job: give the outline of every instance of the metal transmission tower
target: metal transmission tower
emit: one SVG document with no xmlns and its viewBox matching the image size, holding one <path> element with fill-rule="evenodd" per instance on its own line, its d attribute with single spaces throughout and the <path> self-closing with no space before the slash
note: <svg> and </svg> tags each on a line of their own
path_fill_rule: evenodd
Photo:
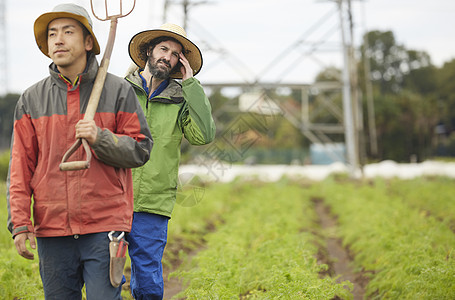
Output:
<svg viewBox="0 0 455 300">
<path fill-rule="evenodd" d="M 253 73 L 246 65 L 241 62 L 241 60 L 228 50 L 218 41 L 216 37 L 193 19 L 192 18 L 191 24 L 203 39 L 198 41 L 197 42 L 204 53 L 216 54 L 220 61 L 226 62 L 228 67 L 234 70 L 242 78 L 244 82 L 250 82 L 255 77 Z M 167 12 L 171 5 L 175 4 L 183 6 L 183 28 L 188 32 L 188 21 L 190 20 L 189 15 L 190 8 L 203 4 L 210 4 L 213 2 L 202 0 L 197 2 L 193 2 L 189 0 L 182 0 L 178 1 L 174 0 L 164 0 L 163 18 L 161 23 L 167 23 Z M 205 61 L 205 70 L 218 63 L 219 62 L 212 62 L 212 65 L 207 65 Z"/>
<path fill-rule="evenodd" d="M 6 95 L 8 91 L 8 86 L 7 65 L 7 47 L 6 24 L 6 0 L 0 0 L 0 95 Z"/>
<path fill-rule="evenodd" d="M 167 10 L 170 4 L 177 4 L 182 5 L 183 9 L 184 16 L 183 17 L 183 27 L 186 31 L 187 30 L 188 20 L 189 11 L 192 6 L 194 6 L 207 3 L 207 1 L 192 2 L 188 0 L 177 1 L 169 0 L 164 0 L 163 20 L 163 24 L 167 22 Z"/>
<path fill-rule="evenodd" d="M 334 33 L 340 35 L 341 42 L 336 51 L 342 53 L 343 59 L 343 64 L 341 76 L 337 82 L 327 83 L 321 82 L 310 85 L 301 85 L 302 93 L 300 118 L 290 113 L 285 112 L 284 116 L 308 138 L 313 144 L 318 145 L 335 161 L 347 161 L 352 176 L 357 171 L 359 164 L 360 133 L 362 129 L 361 112 L 358 100 L 357 75 L 353 43 L 353 25 L 351 9 L 351 0 L 332 0 L 337 5 L 334 9 L 325 15 L 315 24 L 311 27 L 294 43 L 287 48 L 260 73 L 260 77 L 256 77 L 255 84 L 265 86 L 265 84 L 261 84 L 261 78 L 268 72 L 273 71 L 274 67 L 281 64 L 288 54 L 292 52 L 300 52 L 298 59 L 290 64 L 278 78 L 284 78 L 285 74 L 298 67 L 300 61 L 305 57 L 315 58 L 315 54 L 320 51 L 328 51 L 323 47 L 329 45 L 328 41 Z M 343 134 L 346 150 L 346 158 L 342 158 L 333 151 L 333 137 Z M 316 31 L 326 26 L 333 17 L 338 17 L 338 24 L 325 30 L 319 40 L 310 42 L 310 38 L 315 35 Z M 314 121 L 323 109 L 338 122 L 325 123 Z M 342 108 L 334 101 L 341 92 L 342 98 Z M 283 87 L 291 87 L 291 84 L 279 83 Z M 317 62 L 324 67 L 322 60 Z"/>
<path fill-rule="evenodd" d="M 250 112 L 261 111 L 255 105 L 261 102 L 266 105 L 273 104 L 268 108 L 279 112 L 313 144 L 321 147 L 333 161 L 347 162 L 352 175 L 357 171 L 359 162 L 359 131 L 362 123 L 360 119 L 360 108 L 358 107 L 357 82 L 353 43 L 353 25 L 351 11 L 351 0 L 328 0 L 336 5 L 305 31 L 301 36 L 274 59 L 262 70 L 257 73 L 251 71 L 237 59 L 227 65 L 235 68 L 238 73 L 249 73 L 248 76 L 240 76 L 245 81 L 229 83 L 204 83 L 205 87 L 216 89 L 234 87 L 239 88 L 247 95 L 251 102 Z M 343 69 L 341 75 L 332 82 L 318 82 L 311 84 L 302 84 L 285 82 L 286 75 L 299 68 L 302 61 L 307 58 L 311 59 L 319 65 L 322 69 L 330 67 L 324 60 L 318 58 L 316 54 L 329 52 L 342 54 L 343 60 Z M 272 103 L 275 90 L 285 88 L 301 91 L 301 109 L 290 109 L 278 102 Z M 188 21 L 188 8 L 196 4 L 201 4 L 207 2 L 191 3 L 187 0 L 165 0 L 163 22 L 166 22 L 166 13 L 170 4 L 176 3 L 183 6 L 185 27 Z M 201 43 L 210 51 L 220 52 L 220 60 L 228 60 L 235 57 L 224 48 L 217 49 L 206 43 Z M 346 151 L 346 157 L 334 146 L 339 140 L 344 140 Z M 204 30 L 204 38 L 210 38 L 215 45 L 222 45 L 210 33 Z M 323 122 L 319 117 L 324 110 L 325 115 L 330 115 L 331 122 Z M 273 81 L 264 80 L 266 74 L 278 74 Z M 204 29 L 192 19 L 191 23 L 200 31 Z M 336 102 L 339 98 L 343 99 L 342 106 Z M 333 41 L 333 37 L 340 37 L 341 41 Z M 294 61 L 290 54 L 298 57 Z M 264 109 L 263 113 L 267 114 L 269 110 Z M 278 69 L 285 65 L 285 69 Z M 252 94 L 258 95 L 255 99 Z M 229 110 L 233 107 L 225 107 Z"/>
</svg>

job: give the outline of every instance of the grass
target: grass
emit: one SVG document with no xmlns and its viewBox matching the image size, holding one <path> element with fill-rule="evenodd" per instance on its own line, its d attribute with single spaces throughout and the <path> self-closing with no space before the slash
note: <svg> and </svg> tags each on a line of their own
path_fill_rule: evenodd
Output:
<svg viewBox="0 0 455 300">
<path fill-rule="evenodd" d="M 1 182 L 0 185 L 0 233 L 0 299 L 44 299 L 42 287 L 39 272 L 37 250 L 31 250 L 35 255 L 35 260 L 31 261 L 21 257 L 17 253 L 11 235 L 6 226 L 7 219 L 6 186 L 5 182 Z"/>
<path fill-rule="evenodd" d="M 331 299 L 337 296 L 343 299 L 351 299 L 349 281 L 339 284 L 329 277 L 320 278 L 320 273 L 326 269 L 327 265 L 319 264 L 315 258 L 317 249 L 312 241 L 316 238 L 310 232 L 315 216 L 311 206 L 311 202 L 299 186 L 280 183 L 275 185 L 256 183 L 230 185 L 230 191 L 223 193 L 216 201 L 232 204 L 231 213 L 223 215 L 223 222 L 216 230 L 204 236 L 207 242 L 206 249 L 202 251 L 193 259 L 194 265 L 188 270 L 178 273 L 189 285 L 182 295 L 189 299 L 254 299 L 294 299 L 298 298 L 319 299 Z"/>
<path fill-rule="evenodd" d="M 315 198 L 322 199 L 337 219 L 337 226 L 332 234 L 340 238 L 353 256 L 353 264 L 359 270 L 367 270 L 371 277 L 367 288 L 367 299 L 452 299 L 455 294 L 455 234 L 451 227 L 455 213 L 453 180 L 446 178 L 421 178 L 407 181 L 399 180 L 350 181 L 346 178 L 330 178 L 320 183 L 304 184 L 283 180 L 277 183 L 242 182 L 238 181 L 228 184 L 212 184 L 204 187 L 203 196 L 191 205 L 177 205 L 169 225 L 168 244 L 163 262 L 168 269 L 183 264 L 171 275 L 179 277 L 187 284 L 181 295 L 190 299 L 333 299 L 350 299 L 350 282 L 339 283 L 333 278 L 323 276 L 326 266 L 317 261 L 318 245 L 324 245 L 320 242 L 311 199 Z M 0 299 L 42 299 L 42 290 L 37 261 L 26 260 L 17 254 L 10 235 L 6 228 L 6 210 L 5 183 L 0 183 L 0 246 Z M 195 249 L 199 252 L 190 260 L 187 255 Z M 122 294 L 125 299 L 133 299 L 125 289 Z"/>
<path fill-rule="evenodd" d="M 0 299 L 20 299 L 27 300 L 25 299 L 35 300 L 44 299 L 44 294 L 39 273 L 39 266 L 37 250 L 28 249 L 35 254 L 35 259 L 31 261 L 24 258 L 19 255 L 16 250 L 11 235 L 6 226 L 7 221 L 6 182 L 1 182 L 0 185 L 0 270 Z M 127 290 L 122 290 L 122 296 L 124 300 L 133 299 Z M 125 266 L 129 266 L 129 257 Z M 85 291 L 83 297 L 85 300 Z"/>
<path fill-rule="evenodd" d="M 321 184 L 315 193 L 324 199 L 338 219 L 338 234 L 342 237 L 344 244 L 350 248 L 355 257 L 354 261 L 357 266 L 374 273 L 367 287 L 368 299 L 452 299 L 455 294 L 455 236 L 446 223 L 439 220 L 430 215 L 424 214 L 418 209 L 409 204 L 413 202 L 406 194 L 395 192 L 400 183 L 395 181 L 391 183 L 383 180 L 376 180 L 373 184 L 339 183 L 327 181 Z M 417 190 L 422 184 L 421 179 L 405 183 L 407 189 L 412 184 Z M 433 198 L 438 200 L 438 194 L 446 194 L 445 190 L 441 188 L 438 192 L 428 185 L 425 189 L 434 190 Z M 431 185 L 439 186 L 440 181 L 426 181 Z M 395 193 L 391 193 L 390 186 L 394 186 Z M 449 198 L 442 197 L 446 202 Z M 418 193 L 412 196 L 418 197 Z"/>
</svg>

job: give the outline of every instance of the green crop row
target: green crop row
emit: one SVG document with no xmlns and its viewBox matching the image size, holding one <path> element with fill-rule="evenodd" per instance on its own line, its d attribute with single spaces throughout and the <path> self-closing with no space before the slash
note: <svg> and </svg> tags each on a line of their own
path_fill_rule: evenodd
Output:
<svg viewBox="0 0 455 300">
<path fill-rule="evenodd" d="M 216 229 L 219 224 L 223 221 L 223 216 L 230 214 L 231 210 L 236 208 L 239 203 L 235 201 L 224 201 L 226 194 L 232 193 L 230 185 L 220 184 L 213 184 L 209 186 L 195 182 L 191 184 L 186 184 L 180 188 L 177 197 L 177 202 L 169 222 L 168 233 L 168 241 L 162 262 L 164 266 L 170 269 L 174 268 L 176 264 L 186 259 L 188 254 L 193 250 L 198 248 L 204 243 L 203 236 L 209 232 Z"/>
<path fill-rule="evenodd" d="M 412 180 L 392 181 L 387 184 L 387 188 L 391 195 L 396 195 L 404 199 L 411 206 L 416 208 L 441 220 L 441 221 L 449 223 L 452 230 L 455 230 L 455 201 L 452 200 L 455 193 L 454 179 L 438 177 L 436 178 L 420 178 Z"/>
<path fill-rule="evenodd" d="M 406 193 L 390 193 L 387 181 L 377 180 L 372 184 L 345 183 L 340 184 L 327 180 L 315 187 L 315 196 L 322 197 L 331 208 L 332 212 L 338 219 L 338 233 L 343 239 L 344 244 L 350 248 L 355 257 L 354 261 L 358 267 L 373 273 L 367 288 L 367 299 L 453 299 L 455 292 L 455 236 L 447 225 L 431 215 L 423 214 L 420 209 L 414 208 L 409 205 L 409 196 L 405 197 Z M 438 194 L 445 191 L 433 190 L 433 200 L 437 201 Z M 413 194 L 417 199 L 420 194 Z M 398 188 L 401 183 L 396 182 Z M 415 188 L 419 185 L 417 180 Z"/>
<path fill-rule="evenodd" d="M 328 267 L 317 260 L 318 247 L 326 246 L 321 240 L 312 198 L 323 199 L 337 219 L 337 227 L 334 232 L 350 250 L 357 270 L 365 270 L 371 277 L 366 289 L 366 299 L 452 299 L 455 294 L 455 235 L 450 228 L 455 215 L 453 180 L 441 178 L 408 180 L 378 180 L 371 182 L 336 182 L 331 179 L 305 186 L 284 180 L 272 184 L 258 183 L 202 184 L 186 185 L 181 188 L 174 212 L 169 224 L 168 244 L 163 262 L 167 268 L 185 261 L 173 275 L 183 280 L 185 289 L 180 296 L 194 299 L 352 299 L 350 282 L 339 283 L 333 278 L 321 276 Z M 25 260 L 17 254 L 6 226 L 6 210 L 5 183 L 0 183 L 0 299 L 42 299 L 42 291 L 37 262 Z M 188 254 L 194 250 L 200 251 L 193 257 Z M 131 299 L 126 293 L 125 299 Z"/>
<path fill-rule="evenodd" d="M 315 257 L 318 250 L 314 243 L 316 237 L 309 232 L 315 225 L 315 214 L 310 200 L 304 189 L 294 184 L 290 185 L 283 181 L 276 184 L 242 184 L 224 185 L 230 189 L 218 194 L 218 198 L 210 200 L 234 205 L 228 214 L 222 215 L 223 222 L 218 225 L 217 230 L 206 235 L 206 249 L 201 251 L 192 260 L 190 266 L 186 265 L 183 270 L 174 274 L 183 279 L 188 286 L 182 295 L 189 299 L 321 299 L 332 299 L 336 296 L 349 300 L 352 296 L 349 290 L 353 285 L 349 282 L 337 283 L 330 277 L 321 278 L 320 273 L 328 267 L 318 263 Z"/>
</svg>

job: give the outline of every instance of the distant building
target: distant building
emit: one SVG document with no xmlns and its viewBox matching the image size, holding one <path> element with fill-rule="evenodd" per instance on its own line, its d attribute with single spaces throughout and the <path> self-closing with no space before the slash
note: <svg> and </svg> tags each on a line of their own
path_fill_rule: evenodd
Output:
<svg viewBox="0 0 455 300">
<path fill-rule="evenodd" d="M 310 145 L 310 153 L 311 163 L 318 165 L 328 165 L 337 162 L 347 163 L 346 156 L 346 148 L 344 143 L 333 143 L 325 144 L 319 143 L 315 143 Z"/>
</svg>

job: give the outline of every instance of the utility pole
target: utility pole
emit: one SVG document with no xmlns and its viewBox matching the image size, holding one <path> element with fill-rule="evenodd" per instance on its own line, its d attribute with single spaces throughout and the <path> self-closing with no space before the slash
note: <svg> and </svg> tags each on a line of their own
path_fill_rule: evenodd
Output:
<svg viewBox="0 0 455 300">
<path fill-rule="evenodd" d="M 344 65 L 342 72 L 343 86 L 342 90 L 344 123 L 345 135 L 345 140 L 347 155 L 347 160 L 351 175 L 353 177 L 358 168 L 359 159 L 357 143 L 358 139 L 356 138 L 355 121 L 353 111 L 353 105 L 351 89 L 351 74 L 352 54 L 351 56 L 352 39 L 351 30 L 346 30 L 346 13 L 350 15 L 349 4 L 347 11 L 344 7 L 345 2 L 350 0 L 338 0 L 338 4 L 340 23 Z"/>
<path fill-rule="evenodd" d="M 182 3 L 184 15 L 183 18 L 183 27 L 185 30 L 186 32 L 187 28 L 188 18 L 189 10 L 189 6 L 190 4 L 188 0 L 183 0 Z"/>
<path fill-rule="evenodd" d="M 169 4 L 169 0 L 164 0 L 163 16 L 162 23 L 163 24 L 167 23 L 167 11 Z"/>
<path fill-rule="evenodd" d="M 207 1 L 192 2 L 188 0 L 183 0 L 179 2 L 175 2 L 175 4 L 179 4 L 182 5 L 183 11 L 183 25 L 182 27 L 187 31 L 188 22 L 189 16 L 189 11 L 192 6 L 194 6 L 207 3 Z M 163 23 L 167 23 L 167 11 L 170 4 L 174 4 L 172 0 L 164 0 L 163 19 Z"/>
<path fill-rule="evenodd" d="M 375 117 L 375 109 L 374 102 L 373 87 L 371 79 L 371 74 L 370 55 L 368 51 L 369 47 L 368 32 L 365 30 L 363 42 L 364 47 L 363 56 L 364 69 L 365 85 L 366 95 L 368 114 L 368 122 L 370 146 L 371 155 L 376 158 L 378 154 L 377 135 Z M 363 17 L 364 23 L 366 18 L 365 15 L 365 11 L 363 8 Z M 364 30 L 367 27 L 363 24 Z"/>
</svg>

